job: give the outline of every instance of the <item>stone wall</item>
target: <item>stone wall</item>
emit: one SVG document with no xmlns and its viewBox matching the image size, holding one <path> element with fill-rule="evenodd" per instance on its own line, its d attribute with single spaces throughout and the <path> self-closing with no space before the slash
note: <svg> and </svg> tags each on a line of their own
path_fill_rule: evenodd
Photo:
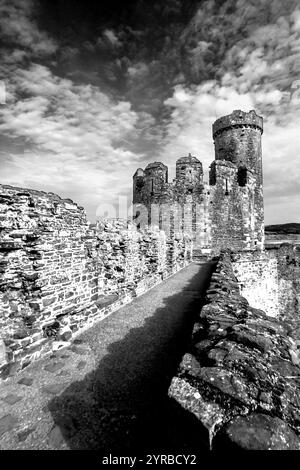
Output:
<svg viewBox="0 0 300 470">
<path fill-rule="evenodd" d="M 71 201 L 54 194 L 1 185 L 0 192 L 0 376 L 4 377 L 25 366 L 42 354 L 66 344 L 75 333 L 89 326 L 183 267 L 190 262 L 192 246 L 188 238 L 167 239 L 162 231 L 149 229 L 139 232 L 132 226 L 119 222 L 110 223 L 106 221 L 93 228 L 88 225 L 84 209 Z"/>
<path fill-rule="evenodd" d="M 193 239 L 196 255 L 208 254 L 217 255 L 222 249 L 249 250 L 264 250 L 264 212 L 262 166 L 261 137 L 263 130 L 263 119 L 252 110 L 248 113 L 236 109 L 232 114 L 219 118 L 213 125 L 213 137 L 215 148 L 215 160 L 210 167 L 209 184 L 203 183 L 203 171 L 201 162 L 191 154 L 176 161 L 176 176 L 172 182 L 168 182 L 168 168 L 160 162 L 150 163 L 144 170 L 139 168 L 133 176 L 133 218 L 138 216 L 141 226 L 155 223 L 165 230 L 163 223 L 171 228 L 175 221 L 176 231 L 187 231 Z"/>
<path fill-rule="evenodd" d="M 199 449 L 209 446 L 215 450 L 227 450 L 242 449 L 246 450 L 295 449 L 300 450 L 300 398 L 299 394 L 300 372 L 300 359 L 299 342 L 290 336 L 291 329 L 287 323 L 268 317 L 263 311 L 253 308 L 240 293 L 238 283 L 233 271 L 230 255 L 225 253 L 218 260 L 207 294 L 207 303 L 199 313 L 193 330 L 190 348 L 184 356 L 178 370 L 169 387 L 169 396 L 199 420 Z"/>
<path fill-rule="evenodd" d="M 172 182 L 168 182 L 168 168 L 163 164 L 159 162 L 150 163 L 144 170 L 139 168 L 133 176 L 133 214 L 136 221 L 142 227 L 149 225 L 158 226 L 167 233 L 175 232 L 179 237 L 183 232 L 189 234 L 193 239 L 194 246 L 198 246 L 205 249 L 210 242 L 206 232 L 209 227 L 206 188 L 203 182 L 203 172 L 201 162 L 196 158 L 190 155 L 187 157 L 183 157 L 177 160 L 176 165 L 176 177 Z"/>
<path fill-rule="evenodd" d="M 277 259 L 268 252 L 250 252 L 242 252 L 234 254 L 232 264 L 236 278 L 238 282 L 241 294 L 245 297 L 252 306 L 256 308 L 262 309 L 270 316 L 276 317 L 279 313 L 279 300 L 278 277 Z"/>
<path fill-rule="evenodd" d="M 261 252 L 257 251 L 239 252 L 232 255 L 232 264 L 239 286 L 241 293 L 249 302 L 253 307 L 262 309 L 270 316 L 277 317 L 283 320 L 288 320 L 293 326 L 294 333 L 300 340 L 300 246 L 286 243 L 279 245 L 267 245 L 265 251 Z"/>
<path fill-rule="evenodd" d="M 299 244 L 285 243 L 280 245 L 266 246 L 268 254 L 276 260 L 278 275 L 278 311 L 279 317 L 283 320 L 287 320 L 292 324 L 294 333 L 300 340 L 300 248 Z"/>
<path fill-rule="evenodd" d="M 255 202 L 254 194 L 256 186 L 256 175 L 251 172 L 251 170 L 247 170 L 247 184 L 241 184 L 238 177 L 239 173 L 239 169 L 234 163 L 224 160 L 215 160 L 211 166 L 210 173 L 211 171 L 210 179 L 211 183 L 210 190 L 210 201 L 209 208 L 211 224 L 211 250 L 212 254 L 219 254 L 220 250 L 231 248 L 237 251 L 248 250 L 262 250 L 263 246 L 263 222 L 258 232 L 256 225 L 258 206 Z"/>
</svg>

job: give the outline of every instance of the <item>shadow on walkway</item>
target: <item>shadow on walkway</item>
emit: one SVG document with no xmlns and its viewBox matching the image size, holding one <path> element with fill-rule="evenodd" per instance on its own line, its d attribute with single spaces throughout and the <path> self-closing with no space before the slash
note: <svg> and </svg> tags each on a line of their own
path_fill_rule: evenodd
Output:
<svg viewBox="0 0 300 470">
<path fill-rule="evenodd" d="M 108 346 L 109 353 L 100 360 L 95 371 L 86 375 L 82 381 L 73 383 L 60 395 L 51 400 L 48 405 L 55 423 L 59 428 L 64 439 L 70 449 L 97 450 L 102 453 L 118 455 L 133 455 L 137 453 L 191 453 L 207 448 L 208 441 L 206 432 L 195 417 L 181 408 L 176 402 L 167 396 L 168 387 L 182 357 L 187 350 L 195 317 L 200 309 L 215 263 L 207 263 L 199 266 L 199 271 L 181 291 L 164 299 L 164 307 L 156 310 L 152 316 L 146 319 L 142 327 L 130 329 L 121 341 L 116 341 Z"/>
</svg>

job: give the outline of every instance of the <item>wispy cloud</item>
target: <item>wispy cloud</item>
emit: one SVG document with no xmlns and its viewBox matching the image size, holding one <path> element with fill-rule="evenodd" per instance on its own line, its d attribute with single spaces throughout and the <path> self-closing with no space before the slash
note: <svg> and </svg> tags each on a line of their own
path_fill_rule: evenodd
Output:
<svg viewBox="0 0 300 470">
<path fill-rule="evenodd" d="M 139 157 L 134 153 L 114 144 L 115 140 L 129 139 L 132 132 L 134 133 L 139 117 L 131 108 L 130 103 L 123 101 L 113 101 L 96 87 L 89 85 L 76 85 L 70 80 L 60 78 L 52 74 L 47 67 L 33 63 L 29 69 L 17 69 L 9 82 L 10 98 L 1 112 L 0 131 L 10 137 L 22 137 L 27 139 L 34 151 L 30 150 L 21 155 L 12 155 L 11 160 L 3 173 L 9 180 L 9 174 L 13 173 L 14 180 L 20 184 L 28 185 L 29 181 L 44 188 L 54 187 L 65 192 L 66 187 L 82 201 L 83 195 L 86 203 L 89 196 L 96 203 L 95 197 L 100 202 L 110 200 L 126 187 L 125 174 L 128 182 Z"/>
</svg>

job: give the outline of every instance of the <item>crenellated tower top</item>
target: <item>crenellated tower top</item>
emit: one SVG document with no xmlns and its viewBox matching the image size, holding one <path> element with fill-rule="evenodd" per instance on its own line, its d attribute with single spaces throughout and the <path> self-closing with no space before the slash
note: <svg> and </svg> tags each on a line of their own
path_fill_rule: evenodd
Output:
<svg viewBox="0 0 300 470">
<path fill-rule="evenodd" d="M 213 138 L 214 138 L 224 130 L 225 130 L 237 127 L 249 127 L 256 128 L 260 130 L 261 134 L 263 133 L 263 118 L 255 113 L 255 109 L 248 112 L 245 112 L 241 110 L 235 110 L 230 114 L 222 117 L 218 119 L 214 122 L 212 126 Z"/>
</svg>

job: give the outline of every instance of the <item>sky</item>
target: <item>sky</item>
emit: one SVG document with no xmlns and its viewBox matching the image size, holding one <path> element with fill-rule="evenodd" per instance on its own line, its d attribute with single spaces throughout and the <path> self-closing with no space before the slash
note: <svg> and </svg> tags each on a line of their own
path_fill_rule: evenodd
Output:
<svg viewBox="0 0 300 470">
<path fill-rule="evenodd" d="M 127 1 L 105 0 L 0 0 L 0 183 L 54 192 L 85 207 L 89 220 L 94 221 L 102 204 L 115 204 L 120 196 L 132 200 L 132 176 L 138 167 L 144 168 L 151 161 L 161 161 L 168 165 L 173 179 L 175 160 L 190 153 L 203 162 L 206 179 L 214 154 L 211 126 L 215 119 L 236 109 L 247 111 L 253 109 L 264 118 L 263 151 L 265 224 L 300 222 L 299 198 L 300 186 L 300 0 L 131 0 Z"/>
</svg>

